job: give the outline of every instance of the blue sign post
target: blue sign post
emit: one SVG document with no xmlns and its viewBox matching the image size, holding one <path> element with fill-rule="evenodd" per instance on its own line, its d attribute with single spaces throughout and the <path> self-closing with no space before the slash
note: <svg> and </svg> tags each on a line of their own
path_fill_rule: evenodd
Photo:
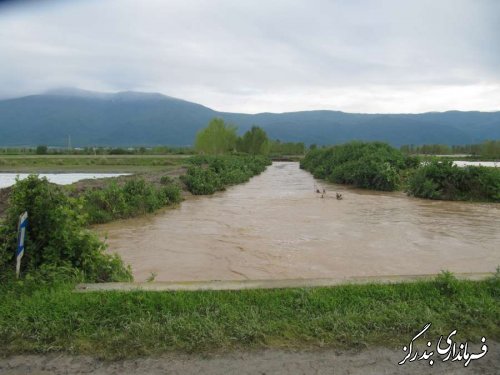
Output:
<svg viewBox="0 0 500 375">
<path fill-rule="evenodd" d="M 20 274 L 21 259 L 24 254 L 24 244 L 26 232 L 26 228 L 28 223 L 28 213 L 24 212 L 19 218 L 18 233 L 18 237 L 16 255 L 16 275 L 18 279 Z"/>
</svg>

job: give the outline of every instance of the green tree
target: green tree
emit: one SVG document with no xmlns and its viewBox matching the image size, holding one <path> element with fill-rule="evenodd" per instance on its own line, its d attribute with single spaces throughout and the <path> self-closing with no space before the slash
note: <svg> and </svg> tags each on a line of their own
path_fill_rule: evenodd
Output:
<svg viewBox="0 0 500 375">
<path fill-rule="evenodd" d="M 40 145 L 38 146 L 37 146 L 36 150 L 36 154 L 39 155 L 43 155 L 47 154 L 48 148 L 46 145 Z"/>
<path fill-rule="evenodd" d="M 250 130 L 245 133 L 242 137 L 238 139 L 237 146 L 238 151 L 244 152 L 252 155 L 265 154 L 269 153 L 270 147 L 270 143 L 266 133 L 261 127 L 253 126 Z"/>
<path fill-rule="evenodd" d="M 234 126 L 226 124 L 221 118 L 215 118 L 209 122 L 207 127 L 199 131 L 196 136 L 195 143 L 195 147 L 196 151 L 208 154 L 222 154 L 226 152 L 234 150 L 235 148 L 237 137 L 237 128 Z"/>
<path fill-rule="evenodd" d="M 270 152 L 274 155 L 304 155 L 306 148 L 304 142 L 296 142 L 298 143 L 290 142 L 282 143 L 278 140 L 274 141 L 270 141 Z"/>
<path fill-rule="evenodd" d="M 496 158 L 500 157 L 500 141 L 489 140 L 482 143 L 481 148 L 481 156 L 489 158 Z"/>
</svg>

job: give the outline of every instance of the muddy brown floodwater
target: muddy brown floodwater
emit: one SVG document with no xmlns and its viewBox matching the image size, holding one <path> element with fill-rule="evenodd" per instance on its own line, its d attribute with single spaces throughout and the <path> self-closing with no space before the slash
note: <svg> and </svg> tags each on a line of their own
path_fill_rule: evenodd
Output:
<svg viewBox="0 0 500 375">
<path fill-rule="evenodd" d="M 309 173 L 299 169 L 298 163 L 286 162 L 275 162 L 265 172 L 246 183 L 208 197 L 198 197 L 183 202 L 179 208 L 166 210 L 154 215 L 103 225 L 97 230 L 107 234 L 110 251 L 119 253 L 132 267 L 136 281 L 144 281 L 154 272 L 158 281 L 319 278 L 433 274 L 445 269 L 457 273 L 480 272 L 493 272 L 500 263 L 500 205 L 426 200 L 411 198 L 400 192 L 377 192 L 350 188 L 315 180 Z M 322 198 L 314 190 L 315 183 L 327 190 L 326 197 Z M 344 200 L 336 200 L 335 192 L 343 193 Z"/>
</svg>

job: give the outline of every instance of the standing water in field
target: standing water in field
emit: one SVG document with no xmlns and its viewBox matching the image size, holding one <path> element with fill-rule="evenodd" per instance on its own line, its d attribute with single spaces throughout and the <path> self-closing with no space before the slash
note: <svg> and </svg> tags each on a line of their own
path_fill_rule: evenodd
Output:
<svg viewBox="0 0 500 375">
<path fill-rule="evenodd" d="M 57 184 L 64 185 L 71 184 L 78 181 L 88 179 L 108 178 L 121 176 L 124 175 L 128 175 L 128 173 L 51 173 L 47 174 L 41 173 L 39 174 L 37 173 L 40 178 L 46 177 L 50 182 Z M 3 188 L 11 186 L 15 184 L 16 178 L 23 179 L 27 178 L 30 174 L 28 173 L 0 173 L 0 188 Z"/>
<path fill-rule="evenodd" d="M 412 275 L 437 273 L 445 269 L 457 273 L 480 272 L 493 272 L 500 263 L 500 204 L 435 201 L 410 198 L 399 192 L 378 192 L 350 188 L 315 180 L 309 173 L 299 169 L 298 163 L 275 162 L 265 172 L 246 183 L 208 197 L 196 197 L 183 202 L 179 208 L 166 210 L 155 215 L 107 224 L 99 227 L 99 231 L 108 235 L 109 251 L 119 253 L 132 267 L 136 281 L 144 281 L 154 272 L 158 281 L 318 278 L 338 278 L 356 276 Z M 315 189 L 326 190 L 324 198 Z M 343 200 L 336 199 L 336 191 L 342 194 Z"/>
</svg>

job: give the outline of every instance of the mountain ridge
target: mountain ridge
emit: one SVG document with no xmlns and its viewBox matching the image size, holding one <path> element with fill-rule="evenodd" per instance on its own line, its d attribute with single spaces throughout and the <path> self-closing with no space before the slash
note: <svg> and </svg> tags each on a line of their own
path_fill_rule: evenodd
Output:
<svg viewBox="0 0 500 375">
<path fill-rule="evenodd" d="M 441 112 L 386 114 L 354 113 L 332 110 L 312 110 L 276 113 L 266 112 L 253 114 L 217 111 L 203 105 L 158 93 L 148 93 L 133 91 L 125 91 L 114 93 L 104 93 L 71 88 L 60 88 L 40 94 L 0 100 L 0 146 L 11 146 L 47 144 L 53 146 L 63 146 L 69 134 L 75 147 L 92 146 L 151 146 L 158 145 L 187 146 L 193 143 L 196 132 L 207 125 L 211 118 L 219 117 L 230 123 L 237 125 L 241 134 L 253 125 L 261 126 L 272 138 L 287 141 L 323 144 L 335 144 L 355 139 L 369 141 L 376 140 L 388 142 L 394 145 L 432 143 L 455 144 L 476 143 L 488 139 L 500 139 L 500 111 L 487 112 L 454 110 Z"/>
</svg>

